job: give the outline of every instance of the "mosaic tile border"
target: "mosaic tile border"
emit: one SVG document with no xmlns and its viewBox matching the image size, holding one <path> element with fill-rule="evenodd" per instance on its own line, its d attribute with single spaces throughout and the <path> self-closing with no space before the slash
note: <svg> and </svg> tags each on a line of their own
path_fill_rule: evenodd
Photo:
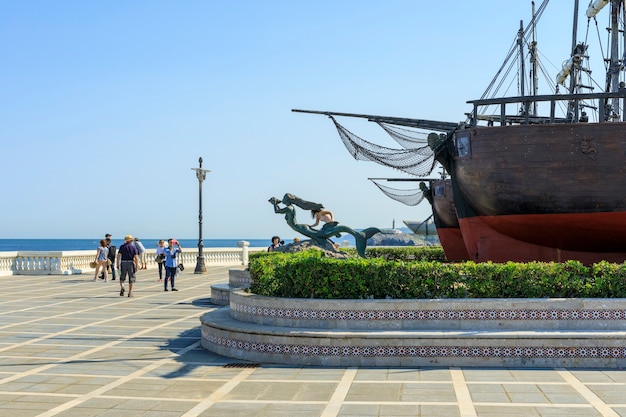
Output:
<svg viewBox="0 0 626 417">
<path fill-rule="evenodd" d="M 211 299 L 214 301 L 229 301 L 230 297 L 230 290 L 227 289 L 211 288 Z"/>
<path fill-rule="evenodd" d="M 517 346 L 483 346 L 477 347 L 463 346 L 344 346 L 292 344 L 259 343 L 209 334 L 205 337 L 209 343 L 226 348 L 258 353 L 318 357 L 346 357 L 389 358 L 415 357 L 426 358 L 512 358 L 535 359 L 575 358 L 582 359 L 619 359 L 626 358 L 626 347 L 539 347 Z"/>
<path fill-rule="evenodd" d="M 249 279 L 245 277 L 232 277 L 232 275 L 229 279 L 229 285 L 230 285 L 237 288 L 249 288 L 252 283 L 251 279 Z"/>
<path fill-rule="evenodd" d="M 229 286 L 236 288 L 249 288 L 252 283 L 252 280 L 249 271 L 245 270 L 229 270 Z"/>
<path fill-rule="evenodd" d="M 596 321 L 604 320 L 613 321 L 626 320 L 626 309 L 483 309 L 437 310 L 415 309 L 394 310 L 328 309 L 320 310 L 314 309 L 263 307 L 238 303 L 231 301 L 230 306 L 231 310 L 244 314 L 259 317 L 310 320 L 323 320 L 373 321 L 390 320 L 450 320 L 511 321 L 524 320 L 535 321 L 558 320 L 571 321 L 575 320 Z"/>
</svg>

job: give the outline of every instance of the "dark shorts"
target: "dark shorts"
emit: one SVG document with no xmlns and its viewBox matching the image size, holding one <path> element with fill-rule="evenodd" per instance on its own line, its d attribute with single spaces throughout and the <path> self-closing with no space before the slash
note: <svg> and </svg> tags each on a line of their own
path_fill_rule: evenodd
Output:
<svg viewBox="0 0 626 417">
<path fill-rule="evenodd" d="M 121 261 L 120 268 L 120 278 L 119 278 L 121 282 L 125 282 L 127 276 L 130 283 L 134 283 L 136 281 L 135 272 L 135 267 L 133 261 Z"/>
</svg>

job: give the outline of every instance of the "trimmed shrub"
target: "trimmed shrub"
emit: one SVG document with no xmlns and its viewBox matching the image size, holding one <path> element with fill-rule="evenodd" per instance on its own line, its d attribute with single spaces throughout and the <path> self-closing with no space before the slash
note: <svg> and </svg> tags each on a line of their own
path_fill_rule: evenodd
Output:
<svg viewBox="0 0 626 417">
<path fill-rule="evenodd" d="M 506 263 L 476 262 L 448 263 L 430 259 L 439 257 L 437 251 L 424 247 L 425 251 L 406 251 L 401 247 L 396 254 L 391 247 L 366 253 L 367 258 L 338 259 L 326 257 L 323 252 L 311 250 L 294 254 L 272 253 L 256 253 L 250 256 L 249 267 L 253 281 L 249 291 L 261 295 L 280 297 L 334 299 L 393 299 L 478 298 L 521 298 L 626 297 L 626 264 L 615 264 L 603 262 L 587 267 L 577 261 L 555 262 Z"/>
</svg>

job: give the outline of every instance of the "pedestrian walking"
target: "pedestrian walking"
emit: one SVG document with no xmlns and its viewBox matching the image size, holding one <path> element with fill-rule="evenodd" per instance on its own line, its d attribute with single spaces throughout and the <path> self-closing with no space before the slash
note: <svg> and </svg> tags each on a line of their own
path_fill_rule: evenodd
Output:
<svg viewBox="0 0 626 417">
<path fill-rule="evenodd" d="M 97 247 L 96 260 L 95 258 L 96 265 L 94 277 L 92 281 L 97 281 L 99 271 L 102 270 L 103 272 L 103 280 L 107 283 L 107 268 L 108 254 L 108 250 L 106 246 L 106 240 L 102 239 L 98 248 Z"/>
<path fill-rule="evenodd" d="M 165 260 L 165 264 L 166 274 L 164 284 L 164 291 L 168 291 L 168 278 L 170 281 L 171 291 L 178 291 L 175 287 L 175 277 L 177 273 L 178 269 L 178 262 L 177 255 L 182 254 L 182 249 L 179 244 L 177 240 L 170 238 L 168 241 L 168 246 L 164 252 L 166 256 Z"/>
<path fill-rule="evenodd" d="M 107 247 L 109 251 L 108 256 L 110 263 L 107 263 L 107 269 L 110 268 L 111 273 L 112 277 L 112 281 L 116 279 L 115 266 L 116 251 L 116 247 L 111 245 L 111 239 L 112 235 L 107 233 L 105 236 L 105 240 Z M 104 271 L 101 271 L 99 277 L 100 279 L 104 279 Z"/>
<path fill-rule="evenodd" d="M 128 293 L 128 297 L 133 297 L 132 291 L 133 289 L 133 285 L 136 280 L 136 271 L 138 268 L 139 261 L 137 248 L 134 244 L 133 237 L 132 235 L 126 235 L 124 239 L 125 243 L 121 245 L 118 251 L 116 264 L 120 272 L 120 296 L 124 296 L 125 290 L 125 284 L 126 278 L 128 278 L 129 284 Z"/>
<path fill-rule="evenodd" d="M 107 246 L 108 252 L 108 258 L 109 262 L 107 263 L 108 267 L 110 267 L 111 270 L 112 280 L 116 280 L 116 267 L 115 269 L 116 253 L 117 249 L 116 246 L 112 245 L 110 237 L 107 237 L 105 240 Z"/>
<path fill-rule="evenodd" d="M 135 237 L 134 239 L 134 243 L 138 251 L 139 260 L 140 264 L 141 265 L 139 269 L 147 269 L 146 254 L 146 250 L 139 238 Z"/>
<path fill-rule="evenodd" d="M 164 240 L 159 240 L 157 244 L 155 260 L 158 266 L 159 279 L 158 282 L 162 282 L 163 275 L 163 271 L 165 264 L 165 256 L 166 258 L 165 251 L 165 244 Z"/>
</svg>

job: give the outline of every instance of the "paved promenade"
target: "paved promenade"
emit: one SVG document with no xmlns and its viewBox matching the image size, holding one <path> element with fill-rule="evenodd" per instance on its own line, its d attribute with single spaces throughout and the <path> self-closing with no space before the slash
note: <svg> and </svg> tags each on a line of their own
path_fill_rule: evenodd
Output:
<svg viewBox="0 0 626 417">
<path fill-rule="evenodd" d="M 249 364 L 209 353 L 200 347 L 200 315 L 216 307 L 210 303 L 210 284 L 228 281 L 228 267 L 209 267 L 209 275 L 194 275 L 192 265 L 176 279 L 179 292 L 164 292 L 154 270 L 139 272 L 134 298 L 119 297 L 119 282 L 93 283 L 90 276 L 26 276 L 2 277 L 2 292 L 0 298 L 0 416 L 20 417 L 29 416 L 50 417 L 54 416 L 211 417 L 262 416 L 267 417 L 468 416 L 494 417 L 511 416 L 626 416 L 626 372 L 621 370 L 438 368 L 329 368 Z"/>
</svg>

